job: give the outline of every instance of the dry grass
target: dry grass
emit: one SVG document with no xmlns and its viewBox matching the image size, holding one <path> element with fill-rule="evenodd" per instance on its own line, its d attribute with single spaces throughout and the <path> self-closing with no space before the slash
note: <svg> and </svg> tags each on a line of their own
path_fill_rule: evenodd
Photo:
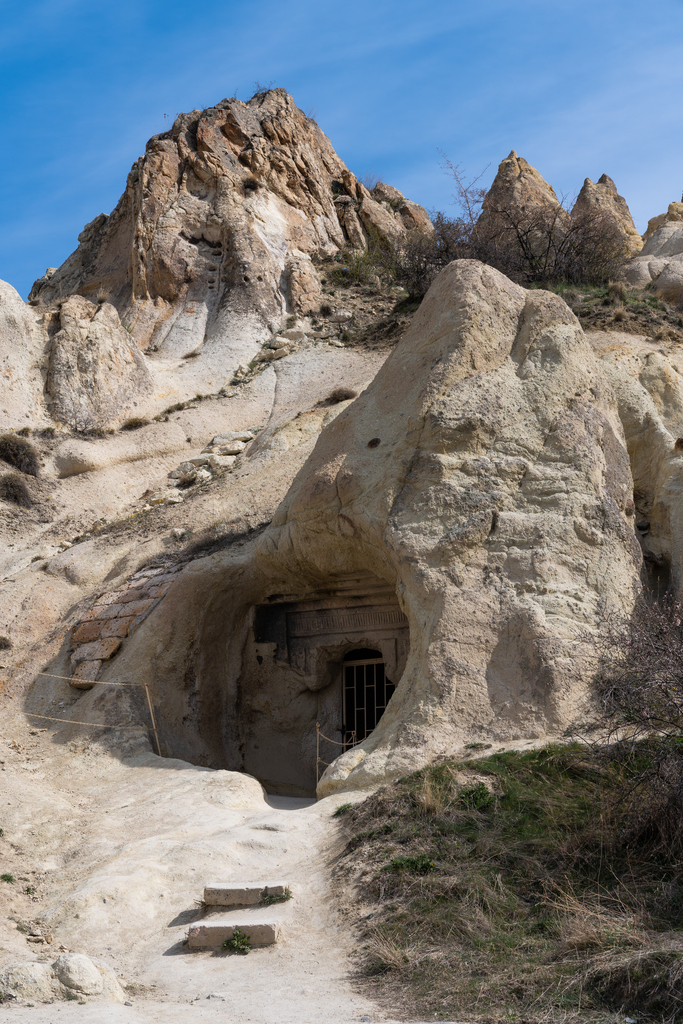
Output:
<svg viewBox="0 0 683 1024">
<path fill-rule="evenodd" d="M 20 474 L 14 473 L 8 473 L 0 476 L 0 499 L 6 501 L 23 508 L 30 508 L 33 503 L 29 490 L 24 479 Z"/>
<path fill-rule="evenodd" d="M 676 1004 L 683 941 L 675 930 L 683 925 L 683 886 L 677 858 L 645 846 L 624 847 L 617 841 L 621 765 L 592 759 L 582 747 L 570 746 L 526 753 L 499 754 L 469 763 L 446 763 L 421 771 L 371 796 L 339 819 L 348 841 L 337 870 L 338 885 L 353 896 L 346 908 L 359 919 L 358 974 L 391 1013 L 438 1020 L 616 1021 L 623 1004 L 639 1014 L 665 1012 L 671 1020 L 683 1020 L 683 1007 Z"/>
<path fill-rule="evenodd" d="M 37 476 L 39 468 L 39 457 L 37 451 L 28 440 L 15 434 L 0 435 L 0 458 L 21 472 L 28 475 Z"/>
</svg>

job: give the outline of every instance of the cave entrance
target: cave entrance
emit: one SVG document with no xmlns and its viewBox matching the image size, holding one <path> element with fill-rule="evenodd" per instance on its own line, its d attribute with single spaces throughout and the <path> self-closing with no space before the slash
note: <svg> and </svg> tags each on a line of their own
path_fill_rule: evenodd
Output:
<svg viewBox="0 0 683 1024">
<path fill-rule="evenodd" d="M 404 671 L 409 651 L 409 625 L 392 585 L 375 577 L 354 575 L 332 579 L 327 587 L 303 594 L 274 594 L 253 609 L 253 628 L 245 643 L 233 714 L 234 751 L 240 756 L 240 768 L 259 779 L 269 792 L 295 796 L 315 794 L 319 755 L 325 765 L 333 762 L 343 751 L 367 738 L 378 723 Z M 319 751 L 317 723 L 322 739 Z"/>
<path fill-rule="evenodd" d="M 387 678 L 385 662 L 381 651 L 367 648 L 360 648 L 348 652 L 344 657 L 342 665 L 342 739 L 344 751 L 349 749 L 369 736 L 377 725 L 395 689 L 395 684 Z"/>
</svg>

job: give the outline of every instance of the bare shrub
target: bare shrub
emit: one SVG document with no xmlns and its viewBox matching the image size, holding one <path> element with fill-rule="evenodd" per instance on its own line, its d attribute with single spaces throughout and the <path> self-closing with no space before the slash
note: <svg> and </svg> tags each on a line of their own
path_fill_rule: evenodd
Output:
<svg viewBox="0 0 683 1024">
<path fill-rule="evenodd" d="M 0 638 L 0 650 L 9 650 L 13 647 L 11 639 L 5 635 L 1 635 Z"/>
<path fill-rule="evenodd" d="M 8 473 L 0 476 L 0 498 L 21 507 L 28 508 L 32 506 L 32 500 L 27 486 L 22 476 L 16 473 Z"/>
<path fill-rule="evenodd" d="M 39 459 L 37 451 L 29 441 L 14 434 L 5 434 L 0 436 L 0 458 L 21 472 L 28 475 L 37 476 L 39 468 Z"/>
<path fill-rule="evenodd" d="M 357 391 L 347 387 L 338 387 L 331 392 L 325 399 L 318 404 L 322 406 L 332 406 L 357 397 Z"/>
<path fill-rule="evenodd" d="M 150 421 L 143 417 L 131 417 L 122 424 L 120 429 L 126 431 L 137 430 L 144 426 L 149 425 Z"/>
<path fill-rule="evenodd" d="M 546 203 L 527 210 L 509 206 L 490 207 L 485 222 L 476 224 L 471 235 L 472 256 L 495 267 L 520 284 L 548 284 L 562 281 L 587 284 L 601 284 L 619 275 L 628 256 L 628 249 L 622 233 L 610 217 L 587 212 L 572 218 L 563 205 Z"/>
<path fill-rule="evenodd" d="M 571 217 L 565 205 L 546 203 L 523 209 L 512 204 L 486 205 L 487 191 L 479 184 L 485 171 L 468 181 L 458 165 L 454 165 L 444 154 L 444 168 L 455 184 L 454 201 L 461 214 L 453 223 L 458 225 L 460 236 L 459 246 L 467 250 L 455 258 L 473 258 L 489 264 L 521 284 L 555 284 L 563 281 L 586 284 L 603 283 L 619 277 L 629 254 L 623 235 L 611 217 L 588 211 Z M 485 208 L 486 216 L 482 218 L 481 213 Z"/>
<path fill-rule="evenodd" d="M 252 175 L 248 175 L 248 176 L 244 178 L 242 182 L 243 188 L 245 192 L 257 191 L 261 187 L 259 180 Z"/>
<path fill-rule="evenodd" d="M 619 841 L 629 846 L 644 845 L 671 855 L 683 854 L 683 605 L 672 596 L 666 595 L 657 602 L 642 596 L 630 618 L 605 617 L 599 637 L 593 640 L 599 666 L 594 681 L 599 718 L 617 742 L 609 754 L 623 764 L 623 815 L 619 829 Z"/>
</svg>

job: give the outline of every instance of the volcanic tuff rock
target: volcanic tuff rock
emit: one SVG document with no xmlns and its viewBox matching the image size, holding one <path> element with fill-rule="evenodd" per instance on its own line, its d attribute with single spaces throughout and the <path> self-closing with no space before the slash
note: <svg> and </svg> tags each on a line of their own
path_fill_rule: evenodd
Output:
<svg viewBox="0 0 683 1024">
<path fill-rule="evenodd" d="M 628 264 L 624 276 L 629 283 L 636 286 L 644 286 L 652 283 L 657 294 L 670 301 L 680 303 L 683 299 L 683 203 L 670 203 L 667 213 L 650 220 L 644 237 L 645 243 L 640 254 Z"/>
<path fill-rule="evenodd" d="M 683 494 L 679 485 L 683 468 L 683 452 L 675 443 L 683 434 L 683 363 L 675 343 L 656 341 L 631 335 L 595 332 L 588 338 L 601 359 L 602 371 L 614 390 L 628 448 L 640 521 L 646 523 L 642 544 L 655 589 L 666 590 L 669 570 L 679 592 L 683 580 Z"/>
<path fill-rule="evenodd" d="M 114 671 L 159 679 L 164 734 L 183 749 L 231 763 L 239 746 L 246 684 L 240 684 L 253 609 L 274 593 L 305 595 L 354 574 L 370 574 L 394 587 L 410 626 L 410 654 L 400 685 L 370 738 L 337 759 L 320 782 L 319 792 L 364 785 L 408 770 L 473 739 L 510 742 L 558 735 L 571 721 L 583 699 L 586 670 L 577 636 L 580 629 L 597 627 L 600 606 L 628 612 L 639 577 L 642 556 L 633 529 L 633 483 L 615 399 L 574 315 L 556 294 L 519 288 L 498 272 L 474 261 L 457 261 L 437 277 L 407 333 L 367 389 L 329 422 L 270 525 L 258 541 L 196 564 L 182 574 L 125 649 Z M 304 699 L 306 680 L 271 663 L 273 651 L 261 645 L 259 659 L 265 674 L 281 672 L 281 699 L 289 715 Z M 274 708 L 264 704 L 258 715 L 263 728 Z M 187 696 L 183 679 L 196 678 L 196 694 Z M 294 731 L 300 737 L 313 726 L 301 720 Z M 291 724 L 283 719 L 278 728 L 283 739 Z"/>
<path fill-rule="evenodd" d="M 674 223 L 683 221 L 683 201 L 670 203 L 666 212 L 649 219 L 646 231 L 643 236 L 643 241 L 648 242 L 649 240 L 661 226 L 667 223 Z"/>
<path fill-rule="evenodd" d="M 535 212 L 545 209 L 556 209 L 561 220 L 569 216 L 563 211 L 555 192 L 534 167 L 512 150 L 508 157 L 500 163 L 497 173 L 484 201 L 478 224 L 481 228 L 487 227 L 500 211 L 509 211 L 514 214 L 532 216 Z"/>
<path fill-rule="evenodd" d="M 157 370 L 172 371 L 175 388 L 185 397 L 199 389 L 216 391 L 238 367 L 251 361 L 286 313 L 307 314 L 317 310 L 322 300 L 321 285 L 311 257 L 319 252 L 334 253 L 348 243 L 365 248 L 368 231 L 397 243 L 411 230 L 433 231 L 427 212 L 389 187 L 379 185 L 371 194 L 344 165 L 316 123 L 301 112 L 283 89 L 256 94 L 248 103 L 229 98 L 208 109 L 179 115 L 170 131 L 152 138 L 129 174 L 126 190 L 113 213 L 96 217 L 79 236 L 80 245 L 64 264 L 35 283 L 29 299 L 36 304 L 51 304 L 73 293 L 114 306 L 130 338 L 114 345 L 122 392 L 136 378 L 141 398 L 150 389 L 143 367 L 133 365 L 130 337 Z M 95 338 L 92 331 L 90 363 L 105 363 L 112 358 L 113 335 Z M 61 348 L 80 347 L 81 327 L 70 338 L 62 337 Z M 57 409 L 73 405 L 73 394 L 53 394 Z"/>
<path fill-rule="evenodd" d="M 130 408 L 152 392 L 152 376 L 140 351 L 122 326 L 116 309 L 109 303 L 95 304 L 77 294 L 60 303 L 61 307 L 55 315 L 59 327 L 52 340 L 46 387 L 50 412 L 55 420 L 67 423 L 76 429 L 82 429 L 102 426 L 118 419 L 122 409 Z"/>
<path fill-rule="evenodd" d="M 594 214 L 607 217 L 613 222 L 622 234 L 629 247 L 629 255 L 634 256 L 642 249 L 643 241 L 635 226 L 625 199 L 617 191 L 616 185 L 607 174 L 603 174 L 595 184 L 590 178 L 586 178 L 571 213 L 572 218 Z"/>
</svg>

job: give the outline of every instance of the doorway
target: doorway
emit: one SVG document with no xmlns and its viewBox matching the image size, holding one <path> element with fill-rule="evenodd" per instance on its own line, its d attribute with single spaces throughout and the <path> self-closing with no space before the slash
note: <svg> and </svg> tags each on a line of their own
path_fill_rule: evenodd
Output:
<svg viewBox="0 0 683 1024">
<path fill-rule="evenodd" d="M 342 666 L 343 678 L 343 692 L 342 735 L 343 749 L 348 750 L 369 736 L 377 725 L 395 689 L 395 684 L 386 677 L 384 660 L 379 650 L 361 648 L 349 651 L 344 657 Z"/>
</svg>

